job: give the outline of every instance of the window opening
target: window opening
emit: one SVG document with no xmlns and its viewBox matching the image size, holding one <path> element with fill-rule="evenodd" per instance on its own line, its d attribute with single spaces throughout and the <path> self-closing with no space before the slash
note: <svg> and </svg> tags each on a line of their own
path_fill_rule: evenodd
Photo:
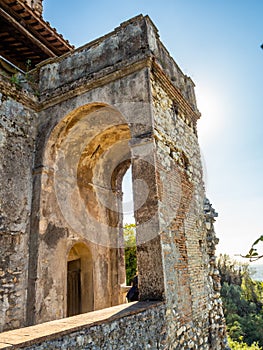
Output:
<svg viewBox="0 0 263 350">
<path fill-rule="evenodd" d="M 123 209 L 123 233 L 124 237 L 125 259 L 126 281 L 126 285 L 131 285 L 134 278 L 137 273 L 137 259 L 136 236 L 136 230 L 134 214 L 133 190 L 132 185 L 132 175 L 131 166 L 124 175 L 122 183 L 123 201 L 122 205 Z"/>
</svg>

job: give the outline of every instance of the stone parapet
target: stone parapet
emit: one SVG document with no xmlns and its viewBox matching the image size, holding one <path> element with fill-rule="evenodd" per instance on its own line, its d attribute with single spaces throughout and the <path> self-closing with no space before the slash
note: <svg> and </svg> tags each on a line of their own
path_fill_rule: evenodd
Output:
<svg viewBox="0 0 263 350">
<path fill-rule="evenodd" d="M 184 324 L 180 323 L 178 314 L 174 311 L 168 309 L 165 303 L 154 302 L 133 303 L 125 304 L 106 309 L 46 323 L 0 334 L 0 349 L 6 349 L 10 350 L 19 349 L 29 350 L 42 349 L 58 350 L 63 349 L 96 349 L 100 350 L 119 349 L 127 350 L 134 349 L 147 349 L 156 350 L 167 349 L 186 350 L 193 349 L 200 350 L 221 349 L 225 348 L 223 341 L 211 348 L 209 333 L 204 332 L 202 328 L 203 324 L 187 323 Z"/>
</svg>

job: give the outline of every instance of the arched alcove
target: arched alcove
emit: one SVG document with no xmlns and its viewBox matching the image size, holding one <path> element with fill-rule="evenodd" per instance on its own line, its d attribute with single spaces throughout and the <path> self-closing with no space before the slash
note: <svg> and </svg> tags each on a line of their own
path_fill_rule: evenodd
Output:
<svg viewBox="0 0 263 350">
<path fill-rule="evenodd" d="M 131 136 L 129 127 L 124 117 L 119 111 L 112 107 L 104 104 L 92 103 L 92 104 L 81 107 L 71 113 L 57 124 L 48 139 L 43 163 L 49 174 L 49 183 L 53 188 L 60 211 L 68 226 L 93 243 L 114 248 L 118 247 L 120 243 L 116 239 L 116 229 L 119 225 L 121 209 L 118 186 L 115 182 L 117 177 L 122 177 L 131 161 L 131 153 L 129 143 Z M 49 222 L 42 220 L 43 230 Z M 89 231 L 85 230 L 88 225 Z"/>
</svg>

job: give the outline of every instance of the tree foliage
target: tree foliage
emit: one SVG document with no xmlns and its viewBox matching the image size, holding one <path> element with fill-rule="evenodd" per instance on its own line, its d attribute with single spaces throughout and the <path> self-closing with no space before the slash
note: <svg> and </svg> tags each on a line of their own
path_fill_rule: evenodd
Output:
<svg viewBox="0 0 263 350">
<path fill-rule="evenodd" d="M 233 349 L 247 349 L 245 346 L 255 346 L 248 349 L 259 349 L 255 343 L 256 341 L 259 346 L 263 347 L 263 282 L 255 281 L 252 279 L 248 264 L 243 264 L 232 260 L 226 255 L 221 255 L 218 260 L 218 268 L 222 277 L 221 281 L 222 283 L 221 296 L 222 298 L 228 333 L 231 339 L 239 344 L 238 347 L 230 347 Z"/>
<path fill-rule="evenodd" d="M 245 343 L 241 341 L 242 342 L 233 341 L 230 337 L 228 340 L 229 345 L 232 350 L 261 350 L 262 348 L 257 345 L 259 344 L 255 343 L 254 343 L 250 346 L 249 346 Z"/>
<path fill-rule="evenodd" d="M 126 284 L 130 286 L 133 279 L 136 274 L 137 268 L 137 260 L 136 251 L 137 253 L 136 244 L 136 229 L 135 224 L 127 224 L 124 226 L 123 233 L 124 237 L 125 255 L 126 278 Z"/>
</svg>

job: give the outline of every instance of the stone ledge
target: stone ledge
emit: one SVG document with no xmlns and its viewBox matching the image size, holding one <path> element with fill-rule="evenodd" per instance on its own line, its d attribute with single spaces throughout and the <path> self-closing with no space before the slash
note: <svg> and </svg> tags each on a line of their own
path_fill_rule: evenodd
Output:
<svg viewBox="0 0 263 350">
<path fill-rule="evenodd" d="M 11 344 L 1 343 L 0 344 L 0 349 L 11 349 L 12 347 L 12 345 Z"/>
<path fill-rule="evenodd" d="M 165 304 L 162 302 L 157 301 L 153 302 L 134 302 L 120 305 L 75 316 L 28 327 L 6 332 L 0 334 L 0 349 L 18 349 L 22 347 L 29 346 L 43 341 L 55 339 L 56 338 L 82 329 L 101 324 L 142 312 L 150 308 Z"/>
</svg>

